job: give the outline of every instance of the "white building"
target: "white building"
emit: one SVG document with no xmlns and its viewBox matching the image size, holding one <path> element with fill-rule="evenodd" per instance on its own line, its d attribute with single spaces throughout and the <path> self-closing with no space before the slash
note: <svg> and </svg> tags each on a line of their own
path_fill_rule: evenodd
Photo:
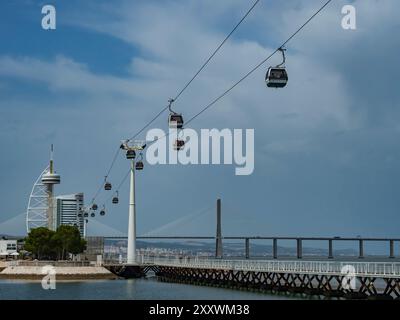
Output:
<svg viewBox="0 0 400 320">
<path fill-rule="evenodd" d="M 17 240 L 0 240 L 0 256 L 5 256 L 6 254 L 11 255 L 15 253 L 17 253 Z"/>
<path fill-rule="evenodd" d="M 84 193 L 79 193 L 75 194 L 58 196 L 56 198 L 56 228 L 63 225 L 77 226 L 82 237 L 84 234 L 84 218 L 81 212 L 84 205 Z"/>
</svg>

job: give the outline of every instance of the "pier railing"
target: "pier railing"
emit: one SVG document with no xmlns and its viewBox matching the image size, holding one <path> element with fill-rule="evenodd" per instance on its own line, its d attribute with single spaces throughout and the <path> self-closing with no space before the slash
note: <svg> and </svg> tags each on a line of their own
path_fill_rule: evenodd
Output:
<svg viewBox="0 0 400 320">
<path fill-rule="evenodd" d="M 322 274 L 329 275 L 343 275 L 350 274 L 356 276 L 371 276 L 393 278 L 400 278 L 400 263 L 382 262 L 356 262 L 334 261 L 290 261 L 258 260 L 232 260 L 212 259 L 192 257 L 157 257 L 140 255 L 137 260 L 142 264 L 191 268 L 218 269 L 225 269 L 247 271 L 293 273 Z"/>
<path fill-rule="evenodd" d="M 7 264 L 9 266 L 14 266 L 14 267 L 18 266 L 37 267 L 41 267 L 45 266 L 50 265 L 57 267 L 79 267 L 90 266 L 94 264 L 89 261 L 45 261 L 41 260 L 41 261 L 36 260 L 32 261 L 24 260 L 17 260 L 13 261 L 8 261 Z"/>
</svg>

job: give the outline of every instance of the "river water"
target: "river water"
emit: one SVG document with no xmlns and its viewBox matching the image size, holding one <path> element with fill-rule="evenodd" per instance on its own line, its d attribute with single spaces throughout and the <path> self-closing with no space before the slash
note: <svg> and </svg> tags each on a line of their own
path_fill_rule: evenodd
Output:
<svg viewBox="0 0 400 320">
<path fill-rule="evenodd" d="M 136 300 L 146 300 L 150 299 L 161 300 L 184 300 L 188 299 L 199 300 L 237 300 L 241 299 L 246 300 L 258 300 L 267 299 L 271 300 L 288 299 L 299 299 L 299 296 L 283 295 L 276 295 L 218 288 L 161 282 L 152 277 L 145 279 L 113 280 L 70 281 L 57 281 L 55 290 L 46 290 L 42 289 L 41 283 L 37 281 L 7 280 L 0 280 L 0 300 L 16 300 L 20 299 L 37 300 L 57 299 L 66 300 Z"/>
</svg>

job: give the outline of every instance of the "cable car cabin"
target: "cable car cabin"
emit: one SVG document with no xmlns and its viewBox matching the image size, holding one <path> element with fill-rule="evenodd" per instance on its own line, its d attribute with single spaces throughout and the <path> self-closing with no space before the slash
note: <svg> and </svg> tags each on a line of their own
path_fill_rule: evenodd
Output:
<svg viewBox="0 0 400 320">
<path fill-rule="evenodd" d="M 113 205 L 114 204 L 118 204 L 119 202 L 119 198 L 118 197 L 114 197 L 112 200 Z"/>
<path fill-rule="evenodd" d="M 78 213 L 78 217 L 82 217 L 82 213 L 80 213 L 82 212 Z"/>
<path fill-rule="evenodd" d="M 175 141 L 174 146 L 173 145 L 174 150 L 178 151 L 184 149 L 185 141 L 183 140 L 179 140 L 179 139 Z"/>
<path fill-rule="evenodd" d="M 97 210 L 98 208 L 97 204 L 93 204 L 92 206 L 92 210 Z"/>
<path fill-rule="evenodd" d="M 265 80 L 267 85 L 267 87 L 277 88 L 281 88 L 285 87 L 288 81 L 288 75 L 285 68 L 277 67 L 270 67 L 267 72 Z"/>
<path fill-rule="evenodd" d="M 105 210 L 101 210 L 100 213 L 101 216 L 104 216 L 106 214 Z"/>
<path fill-rule="evenodd" d="M 94 212 L 92 213 L 91 214 L 92 219 L 94 216 L 95 218 L 95 213 Z"/>
<path fill-rule="evenodd" d="M 112 189 L 112 187 L 111 183 L 107 182 L 106 182 L 104 186 L 104 189 L 108 191 Z"/>
<path fill-rule="evenodd" d="M 84 216 L 85 218 L 89 216 L 90 215 L 86 212 L 85 211 Z"/>
<path fill-rule="evenodd" d="M 183 118 L 181 114 L 180 114 L 173 113 L 169 115 L 169 127 L 171 128 L 175 128 L 179 129 L 183 128 L 183 122 L 184 124 Z"/>
<path fill-rule="evenodd" d="M 126 154 L 126 158 L 129 159 L 133 160 L 133 158 L 134 160 L 136 156 L 136 152 L 133 150 L 127 150 Z"/>
<path fill-rule="evenodd" d="M 138 170 L 143 170 L 144 166 L 144 165 L 142 161 L 138 161 L 137 163 L 136 161 L 135 169 Z"/>
</svg>

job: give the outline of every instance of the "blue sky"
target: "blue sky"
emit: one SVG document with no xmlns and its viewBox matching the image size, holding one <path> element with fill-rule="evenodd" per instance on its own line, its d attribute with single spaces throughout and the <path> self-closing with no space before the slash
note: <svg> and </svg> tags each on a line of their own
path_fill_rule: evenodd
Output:
<svg viewBox="0 0 400 320">
<path fill-rule="evenodd" d="M 288 86 L 282 90 L 266 89 L 263 78 L 267 65 L 258 71 L 210 110 L 191 124 L 192 128 L 255 128 L 255 170 L 252 176 L 238 177 L 231 166 L 147 166 L 138 177 L 138 232 L 144 233 L 213 205 L 218 196 L 223 200 L 223 230 L 225 235 L 382 236 L 398 236 L 400 196 L 399 104 L 398 76 L 400 69 L 398 55 L 400 47 L 398 13 L 400 6 L 397 0 L 367 1 L 349 1 L 357 8 L 357 31 L 341 29 L 341 9 L 348 1 L 336 0 L 294 39 L 287 45 Z M 182 1 L 52 1 L 57 10 L 57 28 L 54 32 L 41 30 L 41 8 L 47 1 L 2 1 L 0 13 L 0 142 L 2 149 L 0 180 L 1 200 L 0 223 L 25 211 L 32 184 L 47 163 L 50 143 L 56 144 L 56 168 L 63 177 L 56 193 L 84 192 L 88 202 L 101 182 L 120 140 L 134 134 L 165 105 L 169 97 L 174 96 L 250 6 L 251 2 L 235 0 L 225 1 L 198 0 Z M 284 1 L 262 0 L 255 10 L 178 102 L 176 108 L 189 118 L 269 54 L 323 3 L 319 0 L 302 0 Z M 98 221 L 123 232 L 127 230 L 127 184 L 121 191 L 121 205 L 108 208 L 108 215 Z M 166 233 L 179 235 L 188 234 L 210 235 L 214 233 L 214 216 L 210 213 Z M 128 164 L 121 154 L 110 176 L 110 181 L 117 185 L 127 170 Z M 166 114 L 155 122 L 154 127 L 166 129 Z M 102 193 L 97 201 L 100 205 L 109 195 Z M 277 55 L 270 62 L 275 65 L 280 59 Z"/>
</svg>

